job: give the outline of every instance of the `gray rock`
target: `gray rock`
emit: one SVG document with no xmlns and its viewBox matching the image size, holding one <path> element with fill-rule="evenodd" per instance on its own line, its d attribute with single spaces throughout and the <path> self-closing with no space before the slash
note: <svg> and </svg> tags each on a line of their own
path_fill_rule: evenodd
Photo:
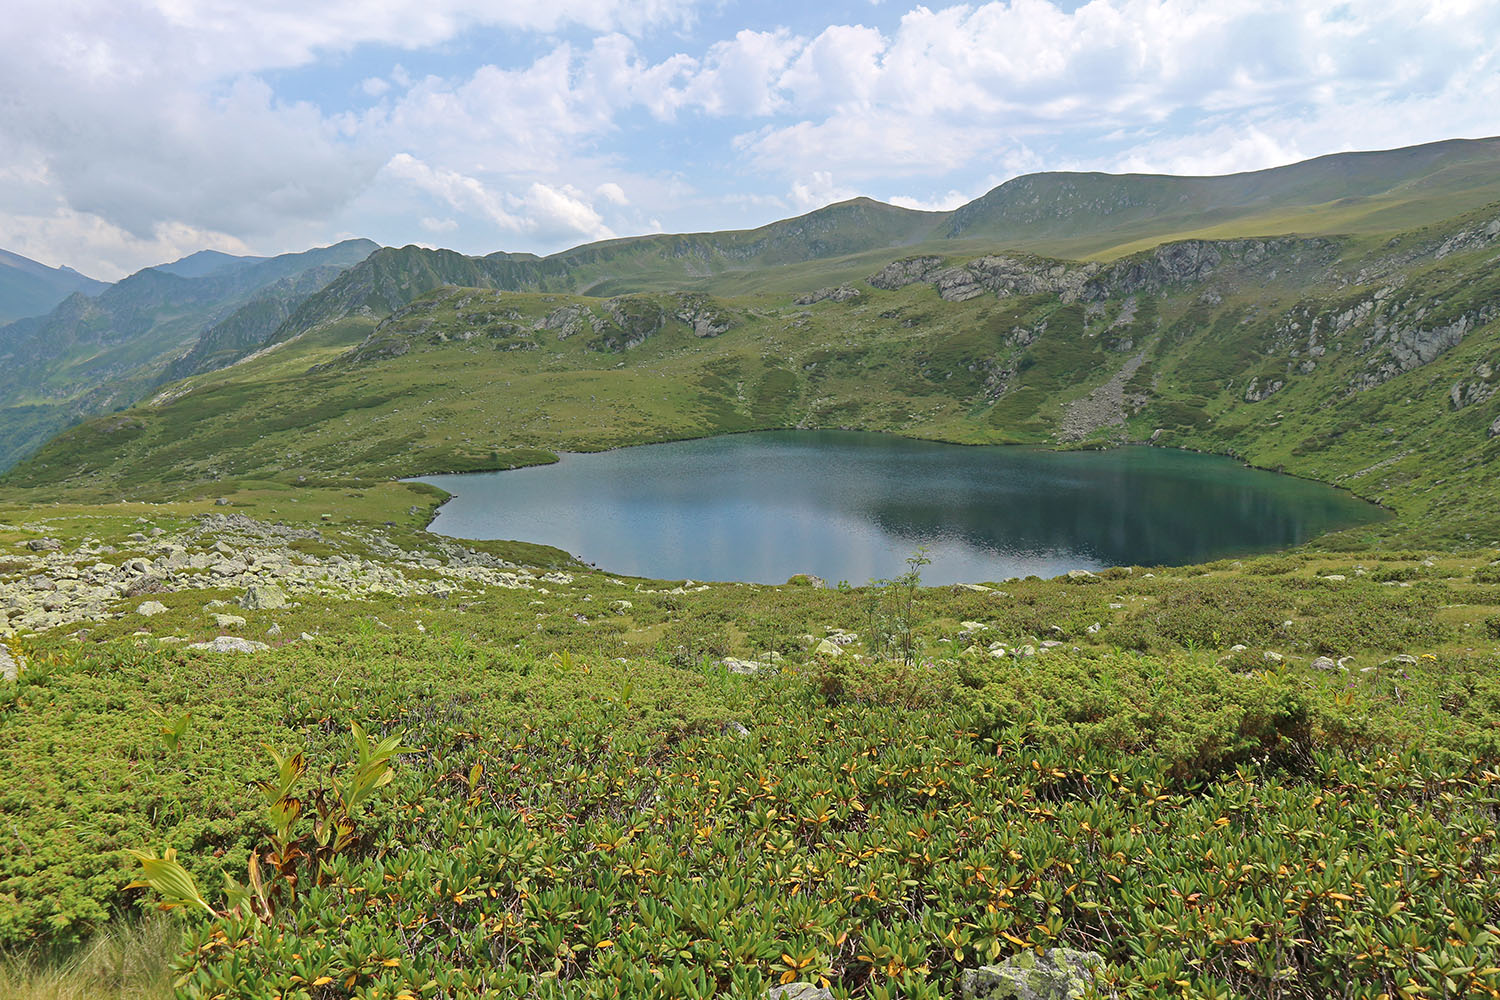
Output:
<svg viewBox="0 0 1500 1000">
<path fill-rule="evenodd" d="M 32 551 L 57 551 L 61 549 L 61 544 L 57 539 L 49 538 L 42 538 L 26 541 L 26 547 Z"/>
<path fill-rule="evenodd" d="M 1248 403 L 1260 402 L 1284 388 L 1284 380 L 1269 378 L 1262 384 L 1258 378 L 1252 378 L 1243 395 L 1244 401 Z"/>
<path fill-rule="evenodd" d="M 845 302 L 859 299 L 864 294 L 850 284 L 842 284 L 835 287 L 829 287 L 821 288 L 813 292 L 797 296 L 793 301 L 797 305 L 810 305 L 824 301 Z"/>
<path fill-rule="evenodd" d="M 213 614 L 217 628 L 226 629 L 241 627 L 246 624 L 246 620 L 241 616 L 225 614 Z"/>
<path fill-rule="evenodd" d="M 1088 988 L 1095 983 L 1098 971 L 1103 965 L 1103 958 L 1096 953 L 1063 948 L 1048 949 L 1040 955 L 1032 951 L 1022 952 L 1000 964 L 965 970 L 962 981 L 961 996 L 966 1000 L 1080 1000 Z"/>
<path fill-rule="evenodd" d="M 1489 426 L 1487 434 L 1488 438 L 1494 438 L 1500 435 L 1500 417 L 1497 417 L 1493 423 Z"/>
<path fill-rule="evenodd" d="M 1279 663 L 1283 662 L 1285 658 L 1280 653 L 1268 650 L 1263 653 L 1263 659 L 1269 663 Z"/>
<path fill-rule="evenodd" d="M 9 681 L 14 681 L 18 679 L 22 664 L 15 658 L 4 644 L 0 642 L 0 678 Z"/>
<path fill-rule="evenodd" d="M 165 605 L 157 601 L 148 601 L 141 604 L 137 609 L 137 614 L 147 617 L 151 617 L 160 614 L 164 613 L 168 610 Z"/>
<path fill-rule="evenodd" d="M 287 603 L 287 598 L 284 592 L 274 586 L 267 584 L 253 584 L 247 590 L 239 602 L 240 606 L 248 610 L 269 610 L 285 607 Z"/>
<path fill-rule="evenodd" d="M 1079 569 L 1067 571 L 1066 577 L 1069 582 L 1078 583 L 1085 583 L 1096 582 L 1100 579 L 1097 575 L 1087 570 Z"/>
<path fill-rule="evenodd" d="M 269 646 L 264 643 L 231 636 L 220 636 L 211 641 L 191 644 L 186 648 L 192 649 L 223 653 L 254 653 L 268 650 Z"/>
<path fill-rule="evenodd" d="M 767 1000 L 834 1000 L 831 990 L 806 983 L 792 983 L 771 988 L 767 995 Z"/>
<path fill-rule="evenodd" d="M 942 267 L 942 258 L 934 256 L 917 256 L 896 261 L 886 266 L 868 279 L 868 283 L 875 288 L 892 290 L 912 284 L 926 281 Z"/>
<path fill-rule="evenodd" d="M 746 660 L 729 657 L 721 661 L 722 666 L 731 673 L 749 676 L 776 673 L 778 669 L 773 664 L 750 660 Z"/>
<path fill-rule="evenodd" d="M 1311 666 L 1314 669 L 1324 671 L 1334 671 L 1340 669 L 1338 662 L 1327 656 L 1319 656 L 1312 661 Z"/>
<path fill-rule="evenodd" d="M 832 656 L 838 656 L 842 655 L 843 651 L 842 647 L 827 638 L 819 640 L 813 651 L 819 655 Z"/>
</svg>

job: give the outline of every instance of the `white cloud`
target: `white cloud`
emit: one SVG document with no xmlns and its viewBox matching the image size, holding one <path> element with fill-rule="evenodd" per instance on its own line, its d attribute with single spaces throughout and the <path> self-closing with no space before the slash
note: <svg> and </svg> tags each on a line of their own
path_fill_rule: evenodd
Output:
<svg viewBox="0 0 1500 1000">
<path fill-rule="evenodd" d="M 522 194 L 516 195 L 494 192 L 478 178 L 443 168 L 436 168 L 406 153 L 399 153 L 386 164 L 384 174 L 434 196 L 451 209 L 477 215 L 499 229 L 509 233 L 533 235 L 548 240 L 571 238 L 589 240 L 610 238 L 614 235 L 600 214 L 579 190 L 569 185 L 554 187 L 538 182 L 532 182 Z"/>
<path fill-rule="evenodd" d="M 815 171 L 806 178 L 793 181 L 789 194 L 793 205 L 800 211 L 809 211 L 833 203 L 850 199 L 857 196 L 858 192 L 852 189 L 841 187 L 835 183 L 832 173 L 825 171 Z"/>
<path fill-rule="evenodd" d="M 1494 38 L 1500 30 L 1500 4 L 1469 3 L 1442 8 L 1411 0 L 1352 6 L 1342 0 L 1094 0 L 1069 13 L 1045 0 L 1014 0 L 908 12 L 889 38 L 869 29 L 834 26 L 804 44 L 777 85 L 783 102 L 798 109 L 799 117 L 743 133 L 736 144 L 762 171 L 794 177 L 829 168 L 854 181 L 906 175 L 935 177 L 1019 156 L 1025 147 L 1058 146 L 1070 158 L 1097 164 L 1163 162 L 1204 170 L 1232 170 L 1286 161 L 1328 148 L 1316 138 L 1328 130 L 1366 137 L 1353 148 L 1418 141 L 1467 132 L 1490 121 L 1500 67 Z M 1154 131 L 1169 148 L 1147 139 L 1126 155 L 1089 141 L 1126 130 Z M 1166 151 L 1202 142 L 1198 156 Z M 1221 141 L 1236 122 L 1247 127 L 1226 145 Z"/>
<path fill-rule="evenodd" d="M 765 220 L 790 205 L 803 210 L 859 193 L 900 190 L 899 205 L 940 207 L 1028 169 L 1086 168 L 1204 173 L 1258 168 L 1339 149 L 1370 148 L 1497 131 L 1492 109 L 1500 104 L 1500 4 L 1479 0 L 1091 0 L 1071 10 L 1044 0 L 917 6 L 877 27 L 837 24 L 801 36 L 777 25 L 775 7 L 742 9 L 756 23 L 714 41 L 693 35 L 698 0 L 257 0 L 11 0 L 0 50 L 0 237 L 12 250 L 110 273 L 204 246 L 276 251 L 379 222 L 403 242 L 418 227 L 479 251 L 503 236 L 537 250 L 657 225 L 686 230 Z M 474 30 L 527 39 L 481 66 L 459 54 Z M 405 63 L 369 73 L 359 56 L 396 48 Z M 309 100 L 325 62 L 338 85 Z"/>
<path fill-rule="evenodd" d="M 599 185 L 594 189 L 597 195 L 612 204 L 620 206 L 629 205 L 629 200 L 624 190 L 619 184 L 612 182 L 606 182 Z"/>
<path fill-rule="evenodd" d="M 891 204 L 901 207 L 919 211 L 947 212 L 956 209 L 971 200 L 977 195 L 968 195 L 956 190 L 952 190 L 945 194 L 925 199 L 902 195 L 898 195 L 885 199 Z"/>
</svg>

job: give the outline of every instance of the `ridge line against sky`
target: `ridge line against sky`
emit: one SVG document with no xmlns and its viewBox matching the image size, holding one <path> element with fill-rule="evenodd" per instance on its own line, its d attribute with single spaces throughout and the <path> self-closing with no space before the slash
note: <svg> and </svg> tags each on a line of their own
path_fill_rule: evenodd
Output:
<svg viewBox="0 0 1500 1000">
<path fill-rule="evenodd" d="M 426 243 L 478 254 L 504 250 L 544 253 L 611 236 L 749 228 L 860 194 L 910 208 L 950 209 L 1019 174 L 1048 169 L 1214 174 L 1263 168 L 1336 152 L 1500 133 L 1500 5 L 1486 0 L 1094 0 L 1088 3 L 1017 0 L 951 5 L 852 0 L 822 4 L 677 0 L 330 0 L 314 5 L 288 0 L 11 0 L 0 39 L 0 247 L 107 279 L 204 248 L 269 255 L 364 235 L 384 244 Z"/>
</svg>

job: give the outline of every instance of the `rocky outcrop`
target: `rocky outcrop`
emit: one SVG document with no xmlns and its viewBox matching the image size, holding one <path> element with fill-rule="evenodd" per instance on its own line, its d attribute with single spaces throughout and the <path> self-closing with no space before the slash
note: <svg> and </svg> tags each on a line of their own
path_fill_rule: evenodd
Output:
<svg viewBox="0 0 1500 1000">
<path fill-rule="evenodd" d="M 673 313 L 674 318 L 688 326 L 696 337 L 703 338 L 716 337 L 728 331 L 732 324 L 730 317 L 713 306 L 707 296 L 692 294 L 680 294 L 678 298 L 678 304 Z"/>
<path fill-rule="evenodd" d="M 1364 342 L 1364 350 L 1376 354 L 1366 371 L 1353 378 L 1351 388 L 1355 391 L 1367 390 L 1429 363 L 1461 343 L 1469 333 L 1492 318 L 1488 310 L 1466 313 L 1442 323 L 1422 324 L 1425 308 L 1418 308 L 1410 321 L 1399 315 L 1393 319 L 1377 316 L 1371 334 Z"/>
<path fill-rule="evenodd" d="M 1161 245 L 1148 252 L 1130 257 L 1103 268 L 1089 283 L 1081 297 L 1089 300 L 1163 291 L 1170 288 L 1200 282 L 1217 273 L 1253 274 L 1263 279 L 1273 279 L 1285 272 L 1309 267 L 1326 268 L 1337 258 L 1338 246 L 1332 239 L 1283 237 L 1265 239 L 1187 240 Z"/>
<path fill-rule="evenodd" d="M 590 310 L 583 306 L 575 304 L 569 304 L 558 308 L 536 323 L 537 331 L 554 331 L 559 339 L 565 339 L 586 330 L 597 334 L 603 327 L 603 321 Z"/>
<path fill-rule="evenodd" d="M 1500 235 L 1500 216 L 1485 224 L 1466 229 L 1454 234 L 1443 241 L 1433 253 L 1434 258 L 1441 259 L 1451 254 L 1486 247 Z"/>
<path fill-rule="evenodd" d="M 793 299 L 794 305 L 811 305 L 825 301 L 831 301 L 840 303 L 857 300 L 863 296 L 862 292 L 850 284 L 843 284 L 836 286 L 821 288 L 813 292 L 802 294 Z"/>
<path fill-rule="evenodd" d="M 640 345 L 663 328 L 667 318 L 661 307 L 653 298 L 646 296 L 623 296 L 607 301 L 606 307 L 611 323 L 603 328 L 596 345 L 609 350 L 624 351 Z"/>
<path fill-rule="evenodd" d="M 867 279 L 868 284 L 878 289 L 893 290 L 913 284 L 929 281 L 943 267 L 943 258 L 935 256 L 926 255 L 906 258 L 892 262 Z"/>
<path fill-rule="evenodd" d="M 1221 271 L 1272 278 L 1283 272 L 1313 266 L 1326 269 L 1338 254 L 1334 240 L 1287 237 L 1266 239 L 1186 240 L 1160 245 L 1154 249 L 1111 264 L 1065 261 L 1024 254 L 992 254 L 954 267 L 943 267 L 941 258 L 933 256 L 908 257 L 891 263 L 867 280 L 875 288 L 893 289 L 920 282 L 931 282 L 943 299 L 957 303 L 989 293 L 1000 297 L 1044 293 L 1057 295 L 1065 301 L 1094 301 L 1157 292 L 1203 281 Z"/>
<path fill-rule="evenodd" d="M 1495 394 L 1494 369 L 1490 363 L 1481 360 L 1472 370 L 1468 379 L 1455 383 L 1450 392 L 1450 405 L 1452 409 L 1458 410 L 1487 401 Z"/>
<path fill-rule="evenodd" d="M 1056 294 L 1066 301 L 1074 301 L 1082 295 L 1088 282 L 1101 268 L 1096 264 L 1074 264 L 1023 255 L 988 255 L 961 266 L 941 270 L 930 276 L 940 296 L 947 301 L 961 302 L 990 292 L 1000 297 L 1046 293 Z"/>
<path fill-rule="evenodd" d="M 1487 437 L 1490 438 L 1500 437 L 1500 417 L 1497 417 L 1488 428 Z"/>
<path fill-rule="evenodd" d="M 1244 401 L 1248 403 L 1260 402 L 1284 388 L 1285 384 L 1284 380 L 1268 378 L 1263 382 L 1258 377 L 1252 378 L 1243 395 Z"/>
<path fill-rule="evenodd" d="M 1097 974 L 1104 964 L 1101 955 L 1091 952 L 1056 947 L 1042 952 L 1024 951 L 1000 964 L 965 970 L 961 986 L 961 996 L 966 1000 L 1080 1000 L 1096 981 Z"/>
</svg>

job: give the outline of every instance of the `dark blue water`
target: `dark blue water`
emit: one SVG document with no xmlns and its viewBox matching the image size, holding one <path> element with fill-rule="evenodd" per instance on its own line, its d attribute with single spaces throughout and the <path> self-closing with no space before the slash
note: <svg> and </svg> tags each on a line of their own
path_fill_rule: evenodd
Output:
<svg viewBox="0 0 1500 1000">
<path fill-rule="evenodd" d="M 817 431 L 746 434 L 565 456 L 555 465 L 501 472 L 427 477 L 423 479 L 455 495 L 439 512 L 432 531 L 453 537 L 524 540 L 556 546 L 612 572 L 656 578 L 782 582 L 797 572 L 859 584 L 896 575 L 917 546 L 928 548 L 927 582 L 986 581 L 1108 566 L 1184 564 L 1295 545 L 1325 532 L 1380 520 L 1384 512 L 1326 485 L 1249 469 L 1223 458 L 1152 448 L 1062 453 L 1011 447 L 968 447 L 920 442 L 879 434 Z"/>
</svg>

